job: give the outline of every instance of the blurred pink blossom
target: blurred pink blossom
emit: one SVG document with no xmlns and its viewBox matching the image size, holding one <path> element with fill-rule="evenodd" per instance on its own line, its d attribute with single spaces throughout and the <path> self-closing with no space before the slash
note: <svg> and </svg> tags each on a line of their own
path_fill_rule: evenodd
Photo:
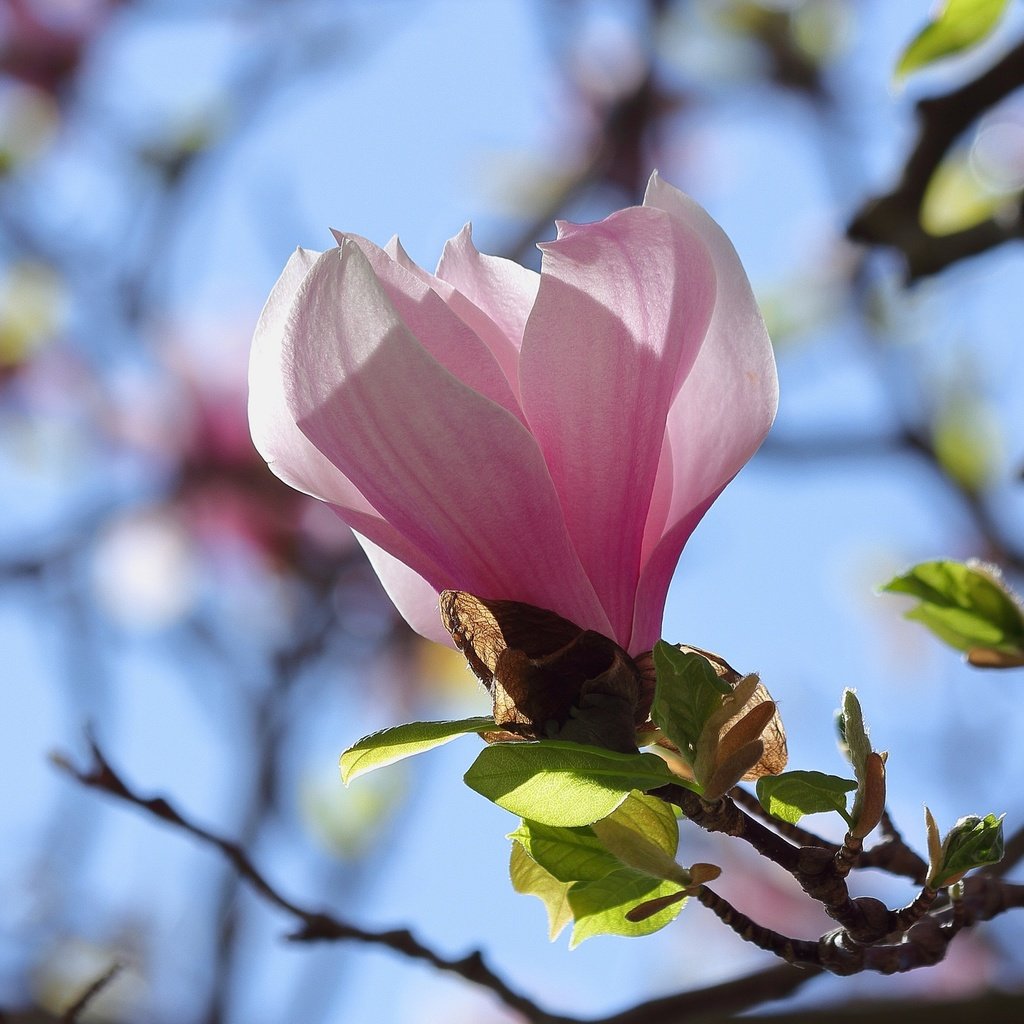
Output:
<svg viewBox="0 0 1024 1024">
<path fill-rule="evenodd" d="M 327 502 L 356 533 L 393 601 L 409 623 L 426 637 L 448 642 L 437 612 L 437 592 L 447 588 L 533 604 L 612 638 L 633 654 L 649 649 L 659 636 L 667 591 L 680 551 L 707 509 L 762 442 L 777 409 L 777 379 L 772 349 L 746 276 L 730 241 L 702 208 L 654 174 L 643 203 L 590 225 L 559 223 L 557 240 L 543 244 L 541 273 L 476 252 L 468 227 L 447 243 L 434 276 L 415 265 L 394 239 L 384 250 L 357 236 L 337 234 L 338 247 L 323 253 L 297 250 L 267 300 L 255 333 L 250 364 L 249 419 L 255 445 L 280 479 Z"/>
<path fill-rule="evenodd" d="M 77 3 L 55 0 L 6 0 L 0 7 L 0 73 L 12 76 L 49 93 L 57 93 L 78 69 L 86 48 L 105 26 L 119 0 L 81 0 Z"/>
</svg>

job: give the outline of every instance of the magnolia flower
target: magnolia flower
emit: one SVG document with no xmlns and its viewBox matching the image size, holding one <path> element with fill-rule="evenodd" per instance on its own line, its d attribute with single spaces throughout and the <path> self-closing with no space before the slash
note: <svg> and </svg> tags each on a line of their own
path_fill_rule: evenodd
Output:
<svg viewBox="0 0 1024 1024">
<path fill-rule="evenodd" d="M 448 242 L 434 275 L 416 266 L 394 238 L 384 250 L 357 235 L 335 234 L 339 246 L 322 253 L 300 249 L 292 256 L 267 301 L 255 332 L 250 367 L 250 425 L 255 445 L 281 480 L 326 502 L 354 530 L 397 609 L 424 637 L 452 643 L 438 615 L 438 594 L 448 589 L 536 606 L 610 638 L 632 655 L 649 650 L 659 635 L 668 587 L 682 548 L 703 515 L 764 439 L 777 407 L 777 379 L 771 346 L 745 273 L 727 236 L 702 208 L 654 174 L 641 207 L 626 208 L 593 225 L 559 222 L 557 240 L 539 245 L 543 255 L 540 274 L 475 250 L 468 227 Z"/>
</svg>

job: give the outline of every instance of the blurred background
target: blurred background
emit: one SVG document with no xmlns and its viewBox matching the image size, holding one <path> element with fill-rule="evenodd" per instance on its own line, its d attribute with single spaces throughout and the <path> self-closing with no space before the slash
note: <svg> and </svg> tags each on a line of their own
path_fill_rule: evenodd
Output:
<svg viewBox="0 0 1024 1024">
<path fill-rule="evenodd" d="M 790 737 L 791 767 L 842 773 L 831 720 L 844 686 L 857 686 L 877 747 L 890 749 L 891 812 L 911 843 L 923 848 L 922 802 L 946 828 L 962 813 L 1008 812 L 1010 826 L 1024 821 L 1021 673 L 979 673 L 900 615 L 907 604 L 876 589 L 916 560 L 976 556 L 1001 564 L 1019 589 L 1024 561 L 1024 253 L 1018 240 L 1024 155 L 1024 69 L 970 108 L 942 108 L 950 144 L 891 197 L 916 142 L 915 101 L 951 93 L 1018 51 L 1024 28 L 1020 3 L 983 47 L 897 81 L 896 60 L 929 15 L 928 0 L 382 0 L 4 0 L 0 5 L 0 816 L 0 1018 L 51 1021 L 114 962 L 123 966 L 81 1019 L 116 1024 L 514 1021 L 488 993 L 376 948 L 286 943 L 293 922 L 252 894 L 217 854 L 135 810 L 77 785 L 49 762 L 53 750 L 85 764 L 87 725 L 124 778 L 244 846 L 286 897 L 370 927 L 406 926 L 447 956 L 479 948 L 513 985 L 553 1011 L 593 1016 L 770 963 L 696 905 L 656 937 L 549 943 L 542 904 L 512 892 L 507 879 L 509 817 L 462 786 L 477 741 L 470 737 L 342 789 L 336 757 L 361 734 L 403 721 L 488 713 L 487 697 L 458 657 L 408 633 L 339 521 L 271 476 L 250 445 L 245 414 L 247 347 L 261 304 L 294 246 L 329 247 L 331 226 L 385 242 L 396 231 L 413 258 L 431 270 L 445 240 L 471 219 L 478 248 L 539 265 L 534 242 L 552 237 L 554 216 L 585 222 L 638 201 L 652 167 L 705 205 L 730 234 L 749 272 L 777 347 L 783 397 L 770 440 L 714 507 L 683 553 L 666 614 L 665 638 L 716 650 L 743 671 L 758 670 L 779 703 Z M 1024 987 L 1024 926 L 1018 913 L 961 936 L 944 965 L 901 978 L 817 979 L 792 1005 L 971 997 Z M 741 852 L 683 827 L 681 858 L 722 863 L 721 891 L 758 920 L 808 938 L 828 928 L 793 891 Z M 910 889 L 868 871 L 864 889 L 898 904 Z"/>
</svg>

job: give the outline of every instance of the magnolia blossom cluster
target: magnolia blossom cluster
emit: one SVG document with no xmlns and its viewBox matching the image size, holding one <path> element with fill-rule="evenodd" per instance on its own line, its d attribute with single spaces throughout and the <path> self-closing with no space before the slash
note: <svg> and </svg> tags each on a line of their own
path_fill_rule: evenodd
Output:
<svg viewBox="0 0 1024 1024">
<path fill-rule="evenodd" d="M 358 236 L 337 233 L 337 246 L 322 253 L 300 249 L 292 256 L 267 301 L 255 332 L 250 369 L 250 424 L 255 445 L 281 480 L 326 502 L 353 529 L 395 605 L 411 625 L 426 637 L 451 643 L 438 615 L 438 595 L 443 589 L 528 603 L 609 637 L 631 654 L 647 651 L 659 637 L 668 586 L 682 548 L 705 512 L 761 443 L 777 410 L 777 377 L 770 343 L 741 262 L 723 231 L 698 204 L 654 174 L 642 204 L 591 224 L 558 223 L 557 240 L 543 244 L 541 273 L 476 251 L 468 227 L 448 242 L 434 274 L 417 267 L 394 238 L 384 249 Z"/>
</svg>

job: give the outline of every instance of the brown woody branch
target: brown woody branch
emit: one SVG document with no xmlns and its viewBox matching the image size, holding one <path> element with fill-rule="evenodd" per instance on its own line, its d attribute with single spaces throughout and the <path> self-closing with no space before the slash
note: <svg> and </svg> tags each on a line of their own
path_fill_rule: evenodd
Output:
<svg viewBox="0 0 1024 1024">
<path fill-rule="evenodd" d="M 86 769 L 76 768 L 65 756 L 55 756 L 53 763 L 83 785 L 108 793 L 191 835 L 199 841 L 218 850 L 233 866 L 238 874 L 268 902 L 288 913 L 300 926 L 287 937 L 292 941 L 354 941 L 384 947 L 409 958 L 423 961 L 491 991 L 502 1002 L 532 1024 L 584 1024 L 583 1020 L 548 1012 L 513 989 L 486 965 L 479 951 L 458 959 L 445 958 L 427 947 L 407 930 L 373 931 L 350 924 L 329 913 L 305 908 L 281 894 L 239 845 L 191 821 L 163 797 L 145 797 L 138 794 L 118 775 L 93 737 L 88 738 L 93 763 Z M 813 968 L 799 970 L 784 964 L 733 981 L 652 1000 L 587 1024 L 666 1024 L 694 1015 L 706 1016 L 713 1013 L 740 1012 L 789 994 L 820 972 Z"/>
<path fill-rule="evenodd" d="M 915 105 L 919 126 L 917 138 L 905 164 L 901 179 L 892 191 L 867 203 L 855 216 L 848 229 L 848 236 L 855 241 L 896 248 L 901 251 L 906 261 L 908 278 L 913 280 L 933 274 L 958 261 L 994 248 L 1008 241 L 1024 237 L 1024 215 L 1019 207 L 1015 216 L 1005 219 L 991 218 L 975 226 L 943 236 L 931 236 L 921 227 L 919 214 L 926 189 L 935 171 L 959 136 L 984 113 L 1024 83 L 1024 41 L 976 78 L 946 95 L 923 99 Z"/>
<path fill-rule="evenodd" d="M 534 1024 L 578 1024 L 574 1019 L 546 1012 L 529 999 L 515 991 L 487 966 L 479 950 L 459 959 L 446 958 L 423 944 L 407 929 L 383 931 L 368 930 L 343 921 L 327 912 L 306 909 L 281 894 L 256 867 L 244 849 L 187 818 L 163 797 L 147 798 L 136 794 L 114 770 L 95 740 L 90 737 L 89 744 L 93 762 L 87 770 L 78 769 L 62 756 L 54 756 L 55 764 L 85 786 L 103 791 L 119 798 L 184 831 L 208 845 L 215 847 L 232 865 L 240 877 L 247 881 L 265 900 L 284 911 L 299 922 L 299 928 L 287 937 L 292 941 L 349 940 L 384 947 L 409 958 L 424 961 L 441 970 L 450 972 L 490 990 L 506 1005 Z"/>
<path fill-rule="evenodd" d="M 867 970 L 893 974 L 940 961 L 959 929 L 1024 905 L 1024 885 L 1011 884 L 994 875 L 979 874 L 965 880 L 962 898 L 930 914 L 934 893 L 924 893 L 900 911 L 890 911 L 875 900 L 849 900 L 843 878 L 835 878 L 833 851 L 816 847 L 797 849 L 725 799 L 709 805 L 688 790 L 666 787 L 666 797 L 679 804 L 703 827 L 742 837 L 762 852 L 769 849 L 790 866 L 808 893 L 822 900 L 844 927 L 815 941 L 793 939 L 756 924 L 706 887 L 696 890 L 696 897 L 745 938 L 787 960 L 787 965 L 732 982 L 644 1003 L 590 1024 L 666 1024 L 692 1014 L 736 1012 L 785 996 L 822 971 L 845 975 Z M 458 959 L 444 957 L 422 944 L 409 930 L 369 931 L 326 912 L 307 909 L 282 895 L 257 868 L 243 848 L 190 820 L 164 798 L 140 796 L 116 773 L 94 739 L 89 740 L 92 763 L 86 770 L 75 768 L 65 757 L 55 757 L 55 764 L 85 786 L 107 792 L 184 831 L 217 850 L 230 861 L 240 876 L 268 901 L 293 917 L 300 926 L 288 936 L 291 941 L 349 940 L 380 946 L 455 974 L 486 989 L 533 1024 L 582 1024 L 581 1019 L 550 1013 L 516 991 L 486 965 L 479 951 Z M 908 929 L 900 941 L 880 944 L 886 928 L 898 934 Z"/>
<path fill-rule="evenodd" d="M 844 928 L 826 934 L 816 941 L 795 939 L 756 923 L 706 886 L 701 886 L 695 893 L 696 898 L 742 938 L 795 965 L 821 969 L 841 976 L 870 971 L 885 974 L 902 973 L 938 963 L 944 958 L 951 942 L 963 928 L 1024 905 L 1024 885 L 1008 884 L 985 874 L 967 879 L 962 896 L 935 914 L 928 913 L 937 893 L 925 889 L 912 903 L 898 911 L 887 911 L 878 903 L 881 914 L 900 937 L 897 942 L 860 941 Z M 856 903 L 875 902 L 862 899 Z"/>
<path fill-rule="evenodd" d="M 59 1019 L 59 1024 L 76 1024 L 92 1001 L 102 990 L 108 986 L 123 968 L 121 963 L 115 962 L 90 984 L 63 1013 Z"/>
<path fill-rule="evenodd" d="M 744 811 L 770 824 L 774 830 L 800 847 L 814 847 L 829 850 L 834 854 L 839 852 L 839 845 L 826 840 L 802 827 L 771 816 L 764 808 L 755 795 L 742 787 L 736 786 L 728 794 Z"/>
</svg>

